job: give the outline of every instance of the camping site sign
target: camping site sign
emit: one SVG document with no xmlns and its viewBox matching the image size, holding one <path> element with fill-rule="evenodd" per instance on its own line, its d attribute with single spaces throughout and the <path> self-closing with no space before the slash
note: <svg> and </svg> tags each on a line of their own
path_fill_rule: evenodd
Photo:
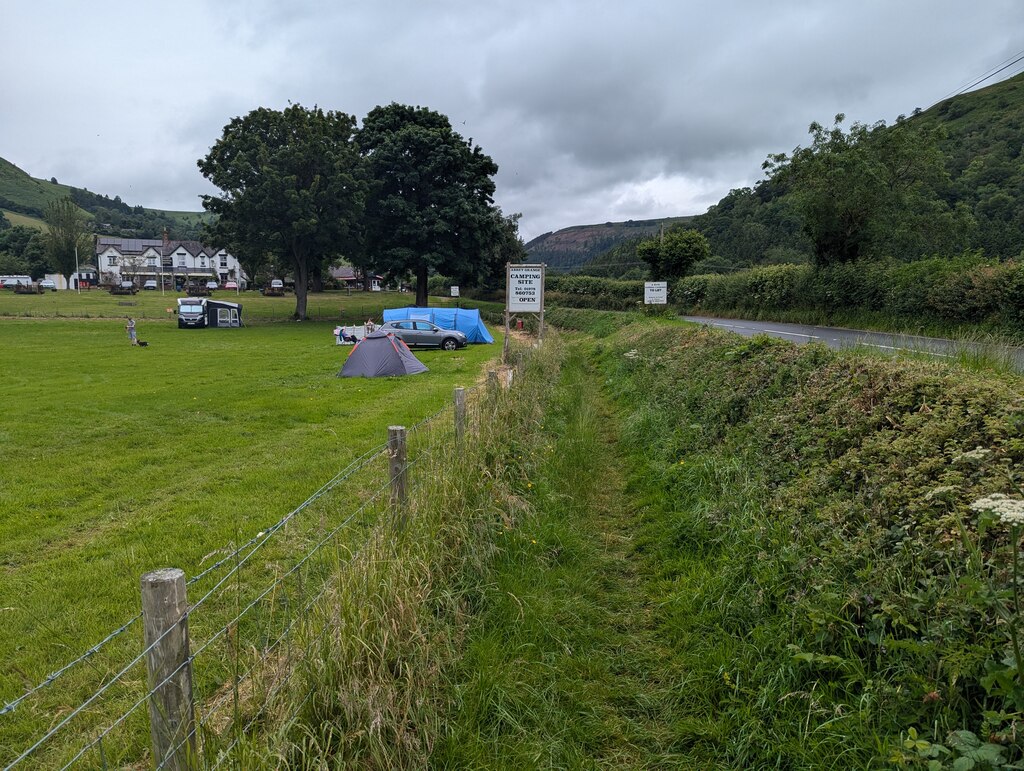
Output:
<svg viewBox="0 0 1024 771">
<path fill-rule="evenodd" d="M 545 264 L 507 264 L 507 294 L 506 311 L 513 312 L 543 313 L 544 281 Z"/>
</svg>

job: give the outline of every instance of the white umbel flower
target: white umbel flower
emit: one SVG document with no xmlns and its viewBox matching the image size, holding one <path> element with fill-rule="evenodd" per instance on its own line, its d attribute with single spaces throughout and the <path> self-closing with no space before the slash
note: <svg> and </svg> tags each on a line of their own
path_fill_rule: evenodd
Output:
<svg viewBox="0 0 1024 771">
<path fill-rule="evenodd" d="M 1016 525 L 1024 525 L 1024 500 L 1012 498 L 1002 493 L 993 493 L 972 503 L 970 507 L 977 512 L 991 511 L 997 515 L 1003 524 Z"/>
</svg>

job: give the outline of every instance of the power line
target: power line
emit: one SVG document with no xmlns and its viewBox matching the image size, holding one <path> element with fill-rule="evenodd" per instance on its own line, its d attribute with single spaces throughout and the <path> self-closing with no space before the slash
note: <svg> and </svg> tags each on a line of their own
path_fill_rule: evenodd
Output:
<svg viewBox="0 0 1024 771">
<path fill-rule="evenodd" d="M 953 91 L 939 100 L 941 102 L 948 98 L 957 96 L 971 90 L 987 80 L 991 78 L 1010 67 L 1024 60 L 1024 51 L 1019 51 L 1000 64 L 977 79 L 967 85 Z"/>
</svg>

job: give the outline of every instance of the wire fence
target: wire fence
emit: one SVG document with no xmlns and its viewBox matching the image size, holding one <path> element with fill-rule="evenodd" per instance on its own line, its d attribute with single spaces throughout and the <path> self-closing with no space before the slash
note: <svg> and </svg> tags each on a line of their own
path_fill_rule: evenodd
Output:
<svg viewBox="0 0 1024 771">
<path fill-rule="evenodd" d="M 0 708 L 0 762 L 3 768 L 131 767 L 150 758 L 158 768 L 181 768 L 182 749 L 190 759 L 188 765 L 215 768 L 230 762 L 238 743 L 264 720 L 286 721 L 300 712 L 311 698 L 315 682 L 304 697 L 291 692 L 308 643 L 330 636 L 333 627 L 324 602 L 340 585 L 337 579 L 377 539 L 390 537 L 401 523 L 401 490 L 442 472 L 455 446 L 486 427 L 499 387 L 497 373 L 491 372 L 487 383 L 457 391 L 454 401 L 408 429 L 399 462 L 395 447 L 385 443 L 367 450 L 279 520 L 237 545 L 225 547 L 214 562 L 184 582 L 193 595 L 181 624 L 177 620 L 147 645 L 135 630 L 151 623 L 139 613 L 91 647 Z M 173 738 L 162 758 L 152 758 L 150 747 L 156 697 L 186 677 L 195 716 Z M 188 656 L 155 682 L 146 665 L 182 627 L 190 641 Z M 61 679 L 76 669 L 92 672 L 91 685 L 76 680 L 69 692 L 61 692 Z M 281 714 L 281 698 L 288 693 L 288 714 Z M 17 717 L 28 716 L 20 730 Z"/>
</svg>

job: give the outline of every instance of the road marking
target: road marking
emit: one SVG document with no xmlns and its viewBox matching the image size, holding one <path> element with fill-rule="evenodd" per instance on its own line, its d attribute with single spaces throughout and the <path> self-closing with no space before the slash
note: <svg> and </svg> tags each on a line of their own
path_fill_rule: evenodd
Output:
<svg viewBox="0 0 1024 771">
<path fill-rule="evenodd" d="M 764 329 L 763 332 L 771 334 L 778 334 L 791 336 L 802 337 L 810 339 L 821 339 L 816 335 L 811 335 L 799 333 L 783 331 L 782 330 Z"/>
<path fill-rule="evenodd" d="M 856 344 L 872 347 L 895 351 L 904 351 L 910 353 L 916 353 L 947 358 L 956 358 L 952 355 L 924 350 L 919 350 L 864 342 L 861 342 Z"/>
</svg>

